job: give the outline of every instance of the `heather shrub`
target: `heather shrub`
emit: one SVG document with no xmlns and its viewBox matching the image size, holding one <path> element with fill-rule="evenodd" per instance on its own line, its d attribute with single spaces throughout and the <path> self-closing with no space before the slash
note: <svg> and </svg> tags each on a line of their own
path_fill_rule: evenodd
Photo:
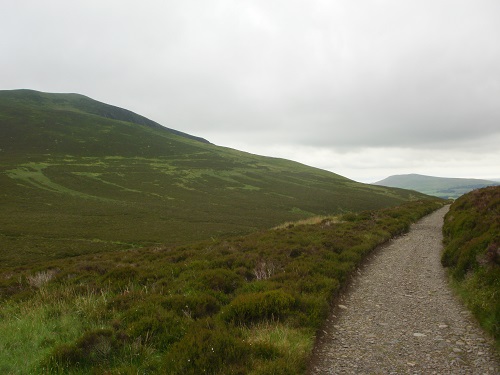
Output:
<svg viewBox="0 0 500 375">
<path fill-rule="evenodd" d="M 160 349 L 164 349 L 173 343 L 178 341 L 185 333 L 189 324 L 186 318 L 183 318 L 171 311 L 159 310 L 153 314 L 144 316 L 130 324 L 127 328 L 126 333 L 134 340 L 140 339 L 151 343 Z"/>
<path fill-rule="evenodd" d="M 164 357 L 163 361 L 164 373 L 169 374 L 197 375 L 202 373 L 215 374 L 224 369 L 224 373 L 232 373 L 229 370 L 232 365 L 236 365 L 240 366 L 248 361 L 249 350 L 239 337 L 237 331 L 231 329 L 225 325 L 217 324 L 211 320 L 197 322 L 182 339 L 171 347 Z"/>
<path fill-rule="evenodd" d="M 246 283 L 240 287 L 237 291 L 238 294 L 252 293 L 268 291 L 277 289 L 282 285 L 274 280 L 257 280 L 250 282 Z"/>
<path fill-rule="evenodd" d="M 199 293 L 192 295 L 172 295 L 165 298 L 161 303 L 162 307 L 173 311 L 180 315 L 186 316 L 193 319 L 198 319 L 216 314 L 220 309 L 221 304 L 214 296 L 204 293 Z"/>
<path fill-rule="evenodd" d="M 218 269 L 212 269 L 204 271 L 199 274 L 199 278 L 203 284 L 210 289 L 221 292 L 226 293 L 231 293 L 242 284 L 243 281 L 241 277 L 234 272 L 230 270 L 220 268 Z"/>
<path fill-rule="evenodd" d="M 329 303 L 332 297 L 325 294 L 316 295 L 318 294 L 301 294 L 297 301 L 297 308 L 294 315 L 291 320 L 292 323 L 298 327 L 308 327 L 319 328 L 321 324 L 327 316 L 330 309 L 330 305 Z"/>
<path fill-rule="evenodd" d="M 135 281 L 138 274 L 138 270 L 129 266 L 121 266 L 115 268 L 108 272 L 103 276 L 103 281 L 109 285 L 113 286 L 114 290 L 121 290 L 126 288 L 131 282 Z"/>
<path fill-rule="evenodd" d="M 243 294 L 237 296 L 222 312 L 223 319 L 230 322 L 234 322 L 238 324 L 247 324 L 260 321 L 267 319 L 281 319 L 287 316 L 296 302 L 293 296 L 281 290 L 275 290 L 266 292 Z"/>
<path fill-rule="evenodd" d="M 123 343 L 125 338 L 119 337 L 110 329 L 98 329 L 85 332 L 74 344 L 63 344 L 56 347 L 42 365 L 42 368 L 49 370 L 55 369 L 70 368 L 77 366 L 80 368 L 96 365 L 103 367 L 109 366 Z"/>
<path fill-rule="evenodd" d="M 130 291 L 132 292 L 121 293 L 111 298 L 107 303 L 108 309 L 119 311 L 125 311 L 129 309 L 134 306 L 141 301 L 144 300 L 144 294 L 140 291 Z"/>
<path fill-rule="evenodd" d="M 319 275 L 315 277 L 308 279 L 301 279 L 296 282 L 296 291 L 302 293 L 313 293 L 324 294 L 332 296 L 336 293 L 339 288 L 339 284 L 338 280 L 331 278 Z"/>
</svg>

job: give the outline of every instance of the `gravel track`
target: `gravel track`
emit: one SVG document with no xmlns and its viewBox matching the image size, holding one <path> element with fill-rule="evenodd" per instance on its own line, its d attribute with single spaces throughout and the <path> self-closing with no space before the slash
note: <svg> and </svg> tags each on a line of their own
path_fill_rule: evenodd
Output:
<svg viewBox="0 0 500 375">
<path fill-rule="evenodd" d="M 354 278 L 350 286 L 333 311 L 317 341 L 308 374 L 500 374 L 500 360 L 492 348 L 491 341 L 478 327 L 468 311 L 457 300 L 447 285 L 445 272 L 439 262 L 442 249 L 442 230 L 443 218 L 449 207 L 443 207 L 412 226 L 409 233 L 392 241 L 375 252 Z"/>
</svg>

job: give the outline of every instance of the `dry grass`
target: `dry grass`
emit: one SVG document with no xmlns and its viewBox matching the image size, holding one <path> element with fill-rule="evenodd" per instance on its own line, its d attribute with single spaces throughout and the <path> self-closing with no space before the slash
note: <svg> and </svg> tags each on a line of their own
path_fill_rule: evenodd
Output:
<svg viewBox="0 0 500 375">
<path fill-rule="evenodd" d="M 308 218 L 296 221 L 292 221 L 286 222 L 277 226 L 273 228 L 274 230 L 281 229 L 287 229 L 295 226 L 304 225 L 314 225 L 321 224 L 328 226 L 337 223 L 341 223 L 340 216 L 314 216 Z"/>
<path fill-rule="evenodd" d="M 39 289 L 46 284 L 54 277 L 57 272 L 56 270 L 45 270 L 47 271 L 42 271 L 38 272 L 33 275 L 29 275 L 26 277 L 27 279 L 28 284 L 32 287 Z"/>
</svg>

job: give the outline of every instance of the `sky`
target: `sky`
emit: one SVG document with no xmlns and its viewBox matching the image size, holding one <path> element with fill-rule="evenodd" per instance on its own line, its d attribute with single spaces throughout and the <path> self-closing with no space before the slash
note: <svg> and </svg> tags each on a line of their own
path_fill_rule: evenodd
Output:
<svg viewBox="0 0 500 375">
<path fill-rule="evenodd" d="M 261 155 L 285 158 L 334 172 L 360 182 L 375 182 L 390 175 L 416 173 L 435 176 L 500 179 L 500 0 L 142 0 L 15 0 L 0 3 L 0 90 L 27 88 L 47 92 L 72 92 L 134 111 L 167 127 L 205 138 L 215 144 Z"/>
</svg>

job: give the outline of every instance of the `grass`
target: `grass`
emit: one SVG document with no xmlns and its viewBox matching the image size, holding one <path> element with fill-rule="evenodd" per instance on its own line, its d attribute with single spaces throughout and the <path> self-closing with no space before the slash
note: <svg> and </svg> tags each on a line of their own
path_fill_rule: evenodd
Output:
<svg viewBox="0 0 500 375">
<path fill-rule="evenodd" d="M 42 286 L 26 301 L 10 301 L 2 305 L 0 312 L 2 318 L 0 322 L 0 329 L 2 336 L 0 343 L 0 371 L 4 374 L 25 374 L 35 368 L 45 356 L 49 355 L 53 347 L 65 342 L 77 339 L 85 329 L 90 328 L 86 324 L 92 321 L 91 326 L 97 326 L 101 325 L 101 318 L 95 313 L 104 305 L 107 297 L 103 294 L 98 295 L 90 291 L 76 294 L 74 288 L 59 288 L 57 293 L 49 292 Z M 32 284 L 29 279 L 27 283 Z"/>
<path fill-rule="evenodd" d="M 2 365 L 5 372 L 22 373 L 144 373 L 189 374 L 210 373 L 259 374 L 303 374 L 314 343 L 315 333 L 322 325 L 335 298 L 359 263 L 374 248 L 393 236 L 407 231 L 410 223 L 442 205 L 439 200 L 408 203 L 399 207 L 325 218 L 314 223 L 289 225 L 283 228 L 258 231 L 247 235 L 208 240 L 178 247 L 162 246 L 118 252 L 109 252 L 55 260 L 0 270 L 1 328 L 5 338 L 2 342 Z M 30 350 L 29 360 L 19 362 L 20 352 Z"/>
<path fill-rule="evenodd" d="M 276 229 L 283 229 L 292 227 L 296 225 L 314 225 L 322 223 L 326 225 L 331 225 L 339 222 L 339 217 L 329 216 L 324 215 L 322 216 L 314 216 L 304 219 L 295 221 L 291 221 L 283 223 L 273 228 Z"/>
<path fill-rule="evenodd" d="M 490 187 L 473 191 L 461 197 L 454 202 L 445 218 L 443 231 L 445 238 L 445 249 L 442 256 L 442 263 L 448 270 L 454 288 L 485 330 L 491 334 L 496 341 L 497 347 L 500 351 L 500 211 L 500 187 Z"/>
<path fill-rule="evenodd" d="M 257 359 L 253 362 L 248 374 L 257 374 L 292 371 L 288 373 L 303 373 L 305 370 L 305 365 L 312 350 L 315 335 L 314 331 L 303 329 L 298 329 L 287 326 L 278 322 L 267 322 L 255 325 L 250 328 L 242 328 L 242 334 L 243 340 L 250 346 L 258 346 L 262 348 L 266 348 L 270 353 L 269 358 Z M 280 361 L 275 361 L 275 357 L 280 357 Z"/>
</svg>

